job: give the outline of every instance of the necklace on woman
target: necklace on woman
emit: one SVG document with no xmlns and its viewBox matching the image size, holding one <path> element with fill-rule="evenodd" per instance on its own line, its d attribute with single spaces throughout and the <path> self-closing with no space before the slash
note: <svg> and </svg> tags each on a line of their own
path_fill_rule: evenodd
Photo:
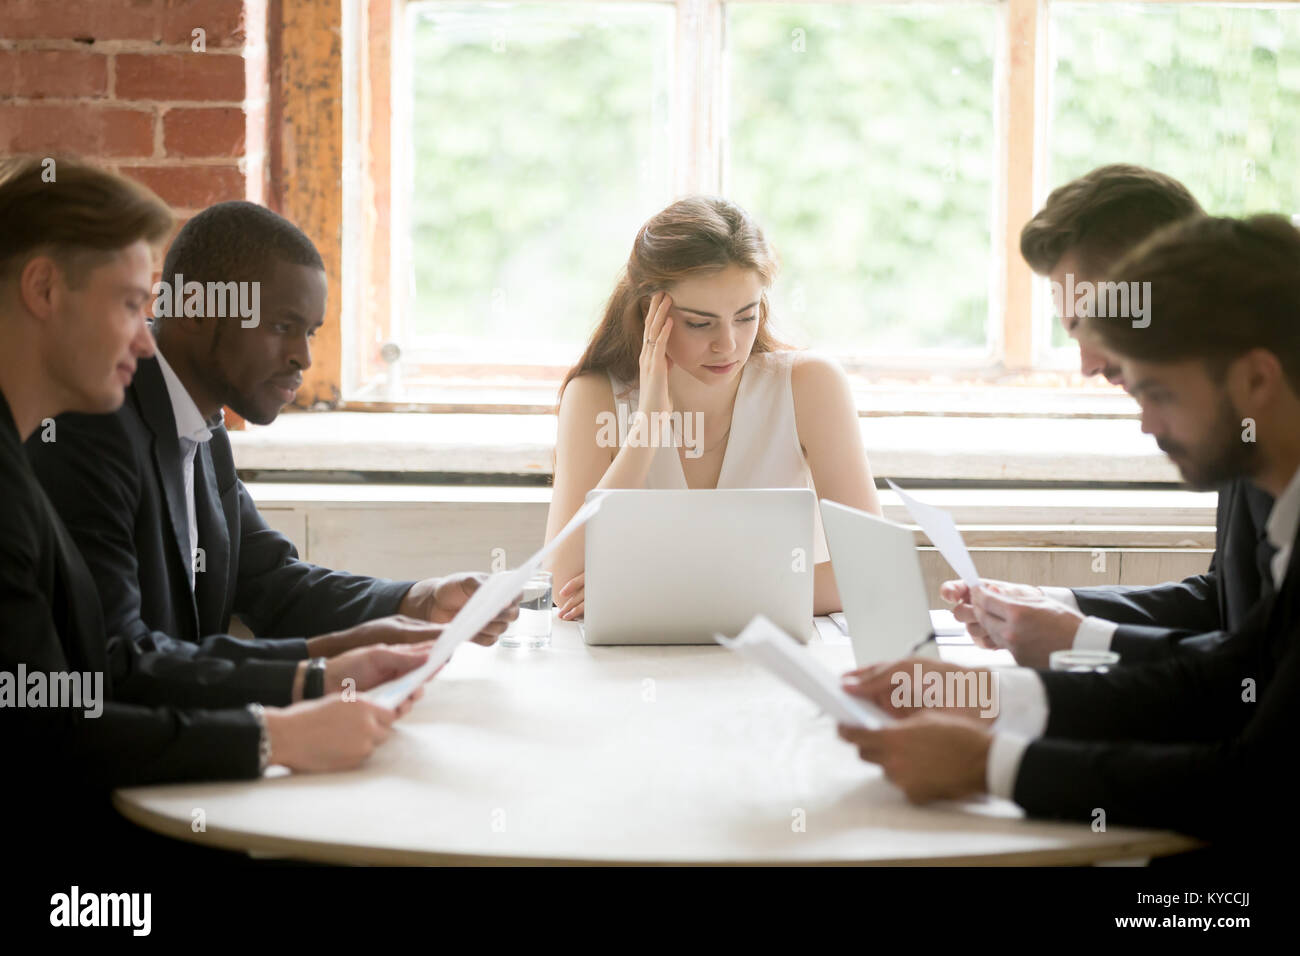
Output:
<svg viewBox="0 0 1300 956">
<path fill-rule="evenodd" d="M 711 446 L 703 451 L 701 455 L 709 453 L 719 447 L 727 438 L 732 427 L 729 424 L 728 428 L 720 439 Z"/>
</svg>

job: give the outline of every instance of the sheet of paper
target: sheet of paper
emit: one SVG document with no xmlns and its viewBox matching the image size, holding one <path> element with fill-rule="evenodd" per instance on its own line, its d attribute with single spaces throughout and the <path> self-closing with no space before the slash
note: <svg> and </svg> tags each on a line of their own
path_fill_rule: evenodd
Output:
<svg viewBox="0 0 1300 956">
<path fill-rule="evenodd" d="M 892 481 L 887 479 L 889 486 L 900 498 L 913 518 L 960 577 L 972 588 L 980 588 L 980 579 L 968 550 L 954 521 L 948 512 L 920 501 L 907 494 Z"/>
<path fill-rule="evenodd" d="M 832 618 L 834 616 L 818 616 L 814 618 L 814 623 L 823 644 L 848 646 L 850 643 L 848 637 Z"/>
<path fill-rule="evenodd" d="M 871 704 L 848 694 L 843 690 L 836 676 L 820 665 L 808 651 L 763 615 L 756 615 L 736 638 L 715 634 L 715 639 L 722 645 L 763 668 L 816 704 L 840 723 L 875 729 L 893 721 L 891 717 Z"/>
<path fill-rule="evenodd" d="M 479 633 L 501 610 L 522 593 L 528 580 L 555 548 L 599 510 L 602 495 L 586 502 L 560 532 L 540 550 L 517 568 L 492 575 L 474 592 L 438 638 L 427 662 L 401 677 L 366 692 L 367 698 L 387 707 L 396 707 L 450 658 L 456 648 Z"/>
<path fill-rule="evenodd" d="M 969 644 L 974 643 L 964 624 L 957 620 L 950 609 L 932 609 L 930 613 L 932 628 L 936 636 L 936 640 L 941 644 Z"/>
<path fill-rule="evenodd" d="M 964 668 L 991 667 L 1017 667 L 1013 653 L 1006 649 L 989 649 L 976 646 L 972 643 L 966 646 L 944 645 L 940 647 L 940 657 L 945 661 Z"/>
</svg>

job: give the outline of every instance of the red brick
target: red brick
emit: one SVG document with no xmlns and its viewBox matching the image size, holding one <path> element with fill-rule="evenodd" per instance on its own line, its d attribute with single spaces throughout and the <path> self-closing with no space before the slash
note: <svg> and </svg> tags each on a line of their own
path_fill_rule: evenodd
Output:
<svg viewBox="0 0 1300 956">
<path fill-rule="evenodd" d="M 107 92 L 107 58 L 103 55 L 72 51 L 32 51 L 24 50 L 6 51 L 0 50 L 0 95 L 37 98 L 56 97 L 101 96 Z"/>
<path fill-rule="evenodd" d="M 5 0 L 0 5 L 0 36 L 10 39 L 73 39 L 86 40 L 131 39 L 154 40 L 158 36 L 159 8 L 156 0 L 92 0 L 88 2 L 71 2 L 67 0 Z"/>
<path fill-rule="evenodd" d="M 92 104 L 32 104 L 24 105 L 0 103 L 0 153 L 70 153 L 91 157 L 100 156 L 126 158 L 153 156 L 153 111 L 99 106 Z"/>
<path fill-rule="evenodd" d="M 193 45 L 193 29 L 202 28 L 205 32 L 206 49 L 243 47 L 245 40 L 245 0 L 163 0 L 161 27 L 162 43 Z"/>
<path fill-rule="evenodd" d="M 118 99 L 150 99 L 176 101 L 243 101 L 245 86 L 244 60 L 238 55 L 209 52 L 173 54 L 118 54 L 115 59 L 116 80 L 115 94 Z"/>
<path fill-rule="evenodd" d="M 234 165 L 212 166 L 192 166 L 123 168 L 123 173 L 145 184 L 170 205 L 188 209 L 200 209 L 218 202 L 245 198 L 246 186 L 243 174 Z"/>
<path fill-rule="evenodd" d="M 168 110 L 163 116 L 164 150 L 168 156 L 189 157 L 237 157 L 243 155 L 245 147 L 246 115 L 242 109 L 234 107 L 212 108 L 176 108 Z"/>
</svg>

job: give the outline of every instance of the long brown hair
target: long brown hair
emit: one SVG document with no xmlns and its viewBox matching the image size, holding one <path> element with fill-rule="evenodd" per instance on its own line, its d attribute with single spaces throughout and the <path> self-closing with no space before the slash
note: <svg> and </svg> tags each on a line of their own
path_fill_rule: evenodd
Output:
<svg viewBox="0 0 1300 956">
<path fill-rule="evenodd" d="M 638 232 L 628 260 L 607 303 L 601 321 L 578 363 L 568 371 L 559 390 L 560 399 L 571 380 L 590 371 L 606 371 L 627 382 L 639 377 L 639 358 L 643 343 L 646 305 L 654 293 L 690 276 L 713 273 L 732 265 L 755 271 L 764 285 L 758 307 L 759 328 L 751 354 L 792 348 L 774 338 L 768 325 L 769 305 L 768 290 L 778 268 L 777 257 L 755 221 L 740 206 L 720 197 L 692 196 L 674 202 L 646 222 Z"/>
</svg>

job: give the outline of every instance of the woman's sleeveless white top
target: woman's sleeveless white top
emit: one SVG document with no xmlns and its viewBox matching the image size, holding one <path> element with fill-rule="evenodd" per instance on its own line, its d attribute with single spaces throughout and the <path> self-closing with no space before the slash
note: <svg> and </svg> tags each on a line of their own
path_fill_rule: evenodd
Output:
<svg viewBox="0 0 1300 956">
<path fill-rule="evenodd" d="M 816 490 L 798 439 L 790 372 L 797 351 L 783 350 L 751 355 L 742 370 L 717 488 L 810 488 Z M 656 450 L 645 486 L 649 489 L 688 489 L 677 448 L 665 445 Z M 620 380 L 609 374 L 616 404 L 619 446 L 623 445 L 639 399 L 639 383 Z M 830 560 L 819 510 L 814 507 L 814 564 Z"/>
</svg>

